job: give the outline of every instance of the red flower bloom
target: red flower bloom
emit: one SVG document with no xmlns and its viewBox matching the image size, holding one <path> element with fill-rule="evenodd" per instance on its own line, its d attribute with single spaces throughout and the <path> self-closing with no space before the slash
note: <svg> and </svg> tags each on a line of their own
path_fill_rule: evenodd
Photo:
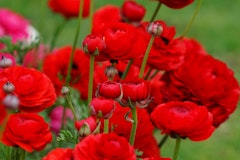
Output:
<svg viewBox="0 0 240 160">
<path fill-rule="evenodd" d="M 55 103 L 56 97 L 55 91 L 52 83 L 48 77 L 44 74 L 34 69 L 26 68 L 18 66 L 12 66 L 0 72 L 0 84 L 1 88 L 8 81 L 12 83 L 15 87 L 15 89 L 13 93 L 17 96 L 20 101 L 20 105 L 19 108 L 21 111 L 28 112 L 39 112 L 51 106 Z M 2 99 L 5 97 L 1 96 L 0 98 Z M 1 92 L 3 92 L 3 90 L 0 91 Z"/>
<path fill-rule="evenodd" d="M 100 84 L 99 83 L 97 94 L 98 95 L 108 99 L 118 99 L 120 98 L 121 100 L 122 94 L 122 88 L 121 83 L 116 82 L 112 81 L 106 81 L 104 82 Z"/>
<path fill-rule="evenodd" d="M 150 84 L 146 81 L 138 79 L 139 80 L 134 80 L 130 79 L 132 80 L 126 80 L 122 81 L 123 96 L 123 100 L 127 101 L 127 103 L 130 97 L 131 102 L 139 102 L 147 100 L 149 98 L 150 90 Z"/>
<path fill-rule="evenodd" d="M 159 0 L 160 2 L 171 8 L 176 9 L 180 9 L 192 3 L 193 2 L 195 1 L 193 0 Z"/>
<path fill-rule="evenodd" d="M 126 19 L 126 21 L 130 21 L 137 22 L 141 21 L 144 16 L 146 11 L 144 7 L 143 6 L 139 4 L 134 1 L 133 1 L 127 0 L 129 1 L 125 1 L 122 6 L 121 11 L 123 18 L 124 19 Z"/>
<path fill-rule="evenodd" d="M 104 25 L 104 26 L 94 30 L 94 34 L 100 34 L 105 38 L 106 46 L 106 47 L 100 55 L 95 58 L 100 61 L 115 59 L 116 60 L 127 60 L 139 57 L 139 56 L 145 52 L 146 46 L 145 41 L 142 40 L 142 37 L 139 36 L 137 29 L 132 26 L 132 25 L 126 23 L 122 23 L 118 22 L 120 23 L 108 23 Z"/>
<path fill-rule="evenodd" d="M 171 72 L 167 72 L 163 75 L 162 80 L 165 84 L 161 89 L 163 95 L 163 99 L 165 102 L 172 101 L 185 101 L 183 100 L 191 101 L 203 106 L 207 107 L 209 111 L 213 114 L 214 120 L 214 126 L 217 127 L 226 120 L 229 116 L 236 108 L 239 98 L 239 86 L 237 81 L 234 77 L 233 72 L 228 68 L 227 68 L 226 64 L 208 55 L 201 54 L 202 52 L 195 51 L 198 53 L 192 52 L 187 54 L 184 64 L 176 70 Z"/>
<path fill-rule="evenodd" d="M 141 109 L 137 108 L 138 121 L 138 125 L 135 139 L 134 148 L 139 150 L 143 152 L 142 158 L 143 157 L 156 157 L 160 155 L 158 146 L 156 141 L 153 135 L 153 130 L 154 128 L 151 121 L 150 120 L 149 114 L 147 113 L 145 109 Z M 130 107 L 122 107 L 118 104 L 116 104 L 116 108 L 114 111 L 113 115 L 109 120 L 109 128 L 115 133 L 120 136 L 122 136 L 128 139 L 129 139 L 131 131 L 132 123 L 128 121 L 124 118 L 129 110 L 130 112 Z M 131 117 L 131 114 L 128 116 Z"/>
<path fill-rule="evenodd" d="M 85 52 L 89 54 L 95 54 L 95 53 L 97 49 L 99 53 L 98 54 L 101 52 L 102 52 L 103 49 L 105 49 L 106 45 L 104 40 L 103 37 L 94 35 L 88 35 L 83 41 L 83 47 Z"/>
<path fill-rule="evenodd" d="M 65 80 L 66 78 L 69 61 L 71 50 L 72 49 L 70 46 L 66 46 L 57 50 L 52 54 L 49 54 L 44 61 L 43 66 L 43 71 L 52 81 L 56 90 L 57 94 L 60 94 L 60 92 L 62 88 L 65 84 Z M 76 49 L 74 55 L 71 73 L 71 77 L 70 86 L 71 86 L 77 89 L 81 94 L 81 98 L 85 100 L 89 96 L 87 95 L 88 91 L 87 91 L 89 72 L 89 56 L 85 55 L 83 51 L 79 49 Z"/>
<path fill-rule="evenodd" d="M 95 11 L 94 15 L 93 16 L 93 33 L 95 29 L 99 29 L 98 28 L 103 26 L 107 23 L 114 23 L 121 22 L 120 8 L 118 6 L 110 5 L 104 5 L 106 6 L 102 7 Z"/>
<path fill-rule="evenodd" d="M 73 152 L 74 160 L 93 160 L 104 159 L 125 160 L 135 160 L 137 159 L 135 154 L 134 149 L 127 141 L 124 137 L 117 136 L 116 134 L 110 133 L 111 134 L 106 134 L 90 135 L 88 136 L 79 143 L 76 146 Z"/>
<path fill-rule="evenodd" d="M 115 104 L 113 100 L 106 99 L 100 98 L 95 98 L 91 101 L 90 106 L 92 114 L 91 112 L 91 114 L 98 117 L 98 118 L 102 118 L 109 119 L 112 115 L 113 112 L 115 108 Z"/>
<path fill-rule="evenodd" d="M 75 122 L 75 128 L 79 131 L 82 127 L 83 125 L 87 125 L 90 130 L 90 132 L 92 132 L 96 129 L 97 125 L 96 121 L 94 117 L 91 117 L 81 120 Z"/>
<path fill-rule="evenodd" d="M 161 104 L 155 108 L 155 109 L 151 114 L 151 118 L 155 125 L 161 130 L 162 130 L 162 133 L 168 134 L 173 137 L 175 137 L 179 136 L 182 138 L 186 138 L 186 137 L 192 140 L 193 141 L 199 141 L 204 140 L 210 137 L 213 132 L 215 128 L 212 125 L 213 118 L 212 115 L 205 107 L 196 105 L 195 103 L 184 101 L 186 102 L 182 102 L 174 101 L 165 104 Z"/>
<path fill-rule="evenodd" d="M 80 2 L 83 3 L 84 3 L 82 14 L 83 17 L 87 17 L 89 14 L 90 4 L 91 0 L 58 0 L 49 0 L 48 4 L 51 10 L 57 13 L 59 13 L 63 15 L 64 17 L 68 18 L 77 17 L 79 13 L 79 10 Z"/>
<path fill-rule="evenodd" d="M 73 160 L 72 150 L 73 152 L 73 150 L 69 148 L 57 148 L 53 150 L 48 153 L 42 160 Z"/>
<path fill-rule="evenodd" d="M 46 123 L 42 117 L 36 114 L 32 113 L 19 113 L 15 114 L 12 114 L 9 119 L 6 125 L 6 127 L 3 133 L 2 140 L 3 143 L 8 146 L 18 146 L 29 152 L 32 152 L 33 150 L 40 151 L 44 149 L 47 144 L 51 142 L 52 138 L 52 136 L 47 123 Z"/>
</svg>

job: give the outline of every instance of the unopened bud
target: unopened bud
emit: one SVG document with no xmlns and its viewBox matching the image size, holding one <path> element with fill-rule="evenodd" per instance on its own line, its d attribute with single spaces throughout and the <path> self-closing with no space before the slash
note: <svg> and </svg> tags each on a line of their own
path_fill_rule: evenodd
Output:
<svg viewBox="0 0 240 160">
<path fill-rule="evenodd" d="M 113 66 L 107 66 L 105 70 L 105 74 L 109 79 L 113 79 L 115 76 L 115 75 L 119 74 L 118 73 L 117 69 Z"/>
<path fill-rule="evenodd" d="M 3 68 L 8 68 L 8 67 L 12 66 L 13 63 L 11 59 L 4 56 L 2 56 L 2 59 L 0 61 L 0 67 Z"/>
<path fill-rule="evenodd" d="M 84 123 L 80 129 L 79 132 L 79 136 L 81 137 L 85 137 L 91 134 L 91 130 L 88 124 L 86 123 Z"/>
<path fill-rule="evenodd" d="M 3 100 L 3 105 L 7 107 L 8 109 L 17 110 L 19 106 L 19 98 L 18 100 L 17 96 L 10 94 L 8 94 Z"/>
<path fill-rule="evenodd" d="M 62 95 L 64 95 L 64 96 L 68 94 L 70 91 L 69 87 L 65 86 L 63 86 L 61 90 Z"/>
<path fill-rule="evenodd" d="M 8 92 L 8 94 L 13 92 L 15 90 L 15 86 L 10 82 L 8 81 L 3 85 L 3 89 L 7 94 Z"/>
<path fill-rule="evenodd" d="M 155 36 L 160 36 L 163 31 L 163 27 L 159 24 L 154 23 L 150 23 L 147 29 L 147 32 L 152 35 Z"/>
</svg>

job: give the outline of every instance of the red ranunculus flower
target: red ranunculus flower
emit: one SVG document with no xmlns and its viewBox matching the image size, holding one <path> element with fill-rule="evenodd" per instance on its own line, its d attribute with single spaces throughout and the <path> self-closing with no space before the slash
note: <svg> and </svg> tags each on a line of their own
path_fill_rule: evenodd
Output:
<svg viewBox="0 0 240 160">
<path fill-rule="evenodd" d="M 107 23 L 114 23 L 121 22 L 122 18 L 121 19 L 120 8 L 118 6 L 110 5 L 106 5 L 102 7 L 95 11 L 94 15 L 93 16 L 93 31 L 98 28 L 103 26 Z"/>
<path fill-rule="evenodd" d="M 43 71 L 52 81 L 56 90 L 57 94 L 60 94 L 63 85 L 64 87 L 68 68 L 69 60 L 72 48 L 69 46 L 64 47 L 60 48 L 51 54 L 48 55 L 45 59 L 43 65 Z M 88 91 L 87 85 L 88 87 L 89 67 L 89 56 L 85 55 L 83 51 L 79 49 L 76 49 L 74 55 L 71 73 L 71 77 L 70 86 L 74 87 L 75 88 L 80 92 L 81 96 L 82 99 L 86 100 L 88 96 Z"/>
<path fill-rule="evenodd" d="M 151 118 L 154 123 L 164 134 L 168 134 L 173 137 L 178 137 L 179 135 L 182 139 L 187 137 L 193 141 L 199 141 L 204 140 L 210 137 L 215 129 L 212 124 L 213 120 L 212 114 L 204 107 L 203 106 L 199 106 L 195 103 L 186 101 L 184 102 L 172 101 L 174 102 L 170 102 L 163 104 L 161 104 L 155 108 L 155 109 L 151 114 Z"/>
<path fill-rule="evenodd" d="M 87 17 L 89 14 L 89 12 L 91 0 L 49 0 L 48 4 L 51 10 L 55 11 L 54 12 L 62 14 L 64 17 L 68 18 L 77 17 L 79 14 L 79 9 L 80 3 L 84 3 L 82 14 L 83 17 Z"/>
<path fill-rule="evenodd" d="M 122 88 L 121 83 L 120 83 L 113 81 L 106 81 L 104 82 L 100 84 L 99 83 L 97 94 L 98 95 L 108 99 L 118 99 L 120 98 L 121 100 L 122 94 Z"/>
<path fill-rule="evenodd" d="M 15 114 L 12 114 L 9 119 L 6 125 L 4 132 L 3 131 L 2 141 L 5 145 L 10 146 L 17 146 L 29 152 L 32 152 L 33 150 L 40 151 L 44 149 L 47 144 L 51 142 L 52 138 L 52 136 L 47 123 L 46 123 L 42 117 L 37 114 L 33 113 L 19 113 Z"/>
<path fill-rule="evenodd" d="M 108 133 L 110 134 L 105 134 L 91 135 L 87 136 L 87 137 L 77 144 L 73 152 L 74 160 L 92 160 L 107 159 L 112 160 L 110 159 L 119 160 L 135 160 L 137 159 L 133 148 L 124 137 L 117 136 L 117 135 L 113 133 Z"/>
<path fill-rule="evenodd" d="M 139 79 L 128 79 L 130 80 L 126 80 L 122 81 L 123 96 L 123 100 L 127 101 L 128 102 L 130 97 L 131 102 L 139 102 L 144 101 L 148 99 L 150 94 L 150 84 L 146 81 Z"/>
<path fill-rule="evenodd" d="M 236 108 L 239 98 L 240 89 L 237 81 L 234 77 L 233 71 L 228 68 L 225 63 L 213 58 L 212 56 L 203 54 L 196 50 L 196 55 L 195 52 L 187 53 L 184 64 L 177 69 L 171 72 L 165 72 L 161 79 L 165 84 L 165 85 L 161 87 L 161 91 L 163 96 L 163 102 L 174 101 L 185 101 L 183 100 L 191 101 L 203 106 L 207 107 L 209 111 L 213 114 L 214 121 L 213 122 L 215 127 L 217 127 L 227 119 L 231 113 L 233 113 Z"/>
<path fill-rule="evenodd" d="M 13 66 L 8 68 L 7 68 L 0 72 L 0 84 L 1 88 L 8 81 L 12 83 L 15 87 L 13 94 L 15 94 L 18 98 L 20 102 L 20 106 L 19 107 L 20 111 L 29 112 L 39 112 L 51 106 L 55 103 L 56 98 L 56 94 L 54 88 L 54 87 L 50 79 L 44 74 L 37 70 L 18 66 Z M 2 99 L 5 97 L 1 96 L 0 98 Z M 3 90 L 0 91 L 1 92 L 3 92 Z"/>
<path fill-rule="evenodd" d="M 138 121 L 138 125 L 134 144 L 134 148 L 139 150 L 143 152 L 142 158 L 143 157 L 157 157 L 160 155 L 158 146 L 156 140 L 153 135 L 153 132 L 154 128 L 150 119 L 149 115 L 145 109 L 141 109 L 137 108 Z M 128 121 L 124 118 L 129 110 L 130 112 L 130 107 L 122 107 L 118 104 L 116 104 L 116 108 L 114 111 L 113 115 L 109 120 L 109 126 L 110 130 L 120 136 L 122 136 L 128 139 L 129 139 L 131 131 L 132 123 Z M 127 116 L 131 117 L 131 114 Z"/>
<path fill-rule="evenodd" d="M 73 149 L 67 148 L 57 148 L 53 150 L 48 153 L 42 160 L 73 160 L 73 156 L 72 153 Z"/>
<path fill-rule="evenodd" d="M 97 55 L 101 53 L 103 49 L 105 49 L 106 46 L 104 38 L 101 36 L 93 35 L 89 35 L 85 37 L 83 41 L 83 48 L 86 53 L 91 54 Z M 98 50 L 98 53 L 96 53 L 96 50 Z"/>
<path fill-rule="evenodd" d="M 94 34 L 101 34 L 105 39 L 106 47 L 100 55 L 96 57 L 96 60 L 101 61 L 114 59 L 117 60 L 127 60 L 139 57 L 140 55 L 144 54 L 146 48 L 146 44 L 142 37 L 138 34 L 138 30 L 131 25 L 126 23 L 122 23 L 118 22 L 119 23 L 106 23 L 104 26 L 94 30 Z"/>
<path fill-rule="evenodd" d="M 113 112 L 115 108 L 115 102 L 113 100 L 101 98 L 95 98 L 91 101 L 90 106 L 91 110 L 91 114 L 99 118 L 103 118 L 108 119 L 111 117 Z"/>
<path fill-rule="evenodd" d="M 193 0 L 159 0 L 160 2 L 171 8 L 176 9 L 180 9 L 192 3 L 193 2 L 195 1 Z"/>
<path fill-rule="evenodd" d="M 124 19 L 126 19 L 126 21 L 130 21 L 137 22 L 141 21 L 144 16 L 146 11 L 144 7 L 144 6 L 141 5 L 134 1 L 133 1 L 127 0 L 129 1 L 125 1 L 122 6 L 121 11 L 123 18 Z"/>
</svg>

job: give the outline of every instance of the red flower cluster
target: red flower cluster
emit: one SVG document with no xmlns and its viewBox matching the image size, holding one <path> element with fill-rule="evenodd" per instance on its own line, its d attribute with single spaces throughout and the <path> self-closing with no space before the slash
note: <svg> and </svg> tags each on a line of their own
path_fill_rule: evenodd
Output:
<svg viewBox="0 0 240 160">
<path fill-rule="evenodd" d="M 177 137 L 186 138 L 186 137 L 194 141 L 199 141 L 204 140 L 210 137 L 213 132 L 215 128 L 212 125 L 213 118 L 211 114 L 205 107 L 201 106 L 199 106 L 191 102 L 179 102 L 175 101 L 177 102 L 171 102 L 157 106 L 153 112 L 151 114 L 151 118 L 156 126 L 164 133 L 176 138 Z"/>
<path fill-rule="evenodd" d="M 40 151 L 44 149 L 47 144 L 51 142 L 52 138 L 52 136 L 47 123 L 46 123 L 42 117 L 36 114 L 32 113 L 20 113 L 16 114 L 12 114 L 9 119 L 6 125 L 6 127 L 3 133 L 2 140 L 3 143 L 9 146 L 18 146 L 29 152 L 32 152 L 33 150 Z"/>
<path fill-rule="evenodd" d="M 3 88 L 3 86 L 6 82 L 10 82 L 14 85 L 15 89 L 13 93 L 14 94 L 16 95 L 20 102 L 19 110 L 25 112 L 39 112 L 47 108 L 52 106 L 55 103 L 56 97 L 55 91 L 52 83 L 48 77 L 44 74 L 37 70 L 33 69 L 26 68 L 18 66 L 14 66 L 5 69 L 1 72 L 0 73 L 0 85 L 2 89 Z M 1 89 L 0 98 L 2 101 L 5 96 L 6 95 L 3 90 Z"/>
<path fill-rule="evenodd" d="M 217 127 L 226 120 L 231 113 L 235 110 L 239 99 L 239 86 L 237 80 L 235 79 L 231 70 L 227 68 L 226 64 L 214 58 L 209 55 L 199 54 L 195 54 L 192 51 L 186 58 L 184 64 L 176 70 L 170 72 L 166 72 L 161 79 L 165 84 L 161 89 L 162 94 L 164 102 L 173 101 L 185 101 L 183 100 L 191 101 L 203 106 L 207 107 L 209 111 L 213 114 L 214 121 L 213 122 L 215 127 Z M 202 53 L 202 51 L 195 51 L 198 53 Z"/>
</svg>

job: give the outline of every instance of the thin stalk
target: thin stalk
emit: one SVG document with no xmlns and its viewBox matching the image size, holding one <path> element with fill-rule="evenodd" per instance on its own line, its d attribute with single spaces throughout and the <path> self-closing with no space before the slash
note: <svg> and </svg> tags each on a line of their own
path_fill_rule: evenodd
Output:
<svg viewBox="0 0 240 160">
<path fill-rule="evenodd" d="M 131 107 L 132 116 L 133 122 L 132 126 L 131 131 L 129 142 L 132 146 L 134 145 L 135 137 L 137 129 L 138 120 L 137 115 L 137 111 L 136 107 Z"/>
<path fill-rule="evenodd" d="M 56 29 L 53 35 L 53 37 L 50 44 L 50 53 L 52 51 L 55 46 L 57 38 L 58 38 L 60 32 L 61 32 L 65 25 L 67 21 L 68 20 L 64 18 L 64 21 L 63 19 L 62 23 L 59 24 Z"/>
<path fill-rule="evenodd" d="M 163 137 L 158 145 L 158 146 L 160 149 L 163 145 L 163 143 L 164 145 L 169 136 L 168 134 L 165 134 L 164 137 Z"/>
<path fill-rule="evenodd" d="M 161 7 L 162 3 L 159 1 L 157 6 L 151 18 L 150 22 L 153 22 L 155 19 L 157 14 Z"/>
<path fill-rule="evenodd" d="M 77 115 L 73 105 L 69 94 L 67 94 L 66 97 L 67 102 L 72 112 L 74 117 L 74 121 L 77 121 Z M 66 114 L 62 115 L 65 116 L 65 115 Z"/>
<path fill-rule="evenodd" d="M 156 37 L 152 36 L 151 37 L 150 39 L 145 53 L 144 56 L 141 66 L 140 73 L 139 74 L 139 78 L 143 78 L 143 76 L 145 68 L 147 61 L 151 48 L 154 41 L 154 38 Z"/>
<path fill-rule="evenodd" d="M 196 18 L 197 14 L 198 14 L 201 7 L 202 1 L 203 0 L 198 0 L 196 8 L 193 15 L 191 19 L 185 28 L 185 29 L 181 37 L 183 38 L 183 37 L 187 35 L 193 23 Z"/>
<path fill-rule="evenodd" d="M 19 160 L 25 160 L 26 151 L 20 148 L 18 148 L 19 158 Z"/>
<path fill-rule="evenodd" d="M 93 16 L 95 8 L 95 1 L 93 0 L 91 0 L 90 7 L 89 20 L 90 21 L 89 24 L 89 33 L 91 33 L 92 28 L 92 24 Z"/>
<path fill-rule="evenodd" d="M 77 27 L 75 36 L 71 52 L 69 62 L 67 74 L 66 79 L 65 86 L 69 86 L 69 85 L 71 78 L 71 73 L 73 60 L 74 54 L 78 40 L 79 37 L 80 27 L 82 20 L 82 15 L 83 5 L 83 1 L 80 1 L 80 5 L 78 19 Z"/>
<path fill-rule="evenodd" d="M 179 136 L 176 140 L 175 147 L 174 151 L 173 158 L 172 160 L 177 160 L 178 155 L 180 147 L 181 139 Z"/>
<path fill-rule="evenodd" d="M 94 64 L 95 56 L 94 55 L 90 55 L 90 63 L 89 76 L 88 91 L 88 102 L 87 100 L 88 104 L 92 101 L 93 84 L 93 80 L 94 68 Z"/>
<path fill-rule="evenodd" d="M 150 76 L 148 80 L 152 79 L 156 76 L 159 71 L 159 70 L 156 69 L 152 75 Z"/>
<path fill-rule="evenodd" d="M 104 131 L 102 132 L 107 133 L 109 132 L 109 119 L 104 119 Z"/>
<path fill-rule="evenodd" d="M 149 69 L 145 77 L 144 78 L 146 81 L 149 77 L 151 72 L 152 72 L 153 68 L 152 67 L 150 68 Z"/>
<path fill-rule="evenodd" d="M 129 61 L 125 70 L 123 73 L 123 75 L 121 77 L 122 80 L 125 79 L 128 73 L 133 62 L 133 59 L 129 60 Z"/>
</svg>

